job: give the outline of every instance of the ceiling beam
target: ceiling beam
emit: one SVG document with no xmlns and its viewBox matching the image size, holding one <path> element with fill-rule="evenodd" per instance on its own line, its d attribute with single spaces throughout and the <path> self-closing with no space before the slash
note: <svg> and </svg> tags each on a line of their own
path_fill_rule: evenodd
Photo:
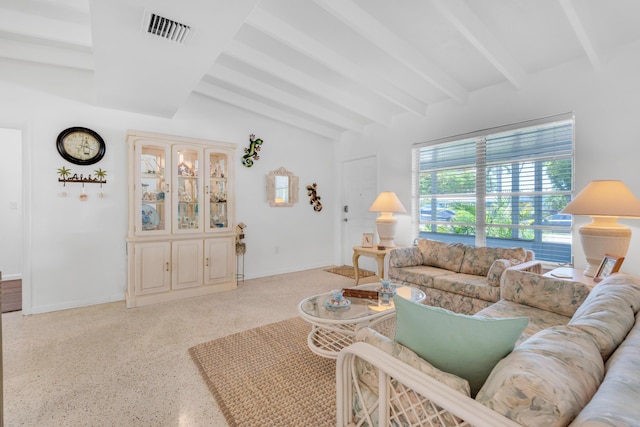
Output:
<svg viewBox="0 0 640 427">
<path fill-rule="evenodd" d="M 93 71 L 93 59 L 90 51 L 83 51 L 54 46 L 49 46 L 6 39 L 0 39 L 0 57 L 17 60 L 52 65 Z"/>
<path fill-rule="evenodd" d="M 423 117 L 426 113 L 427 105 L 421 102 L 409 94 L 397 88 L 384 78 L 378 75 L 370 68 L 366 68 L 341 56 L 321 43 L 272 14 L 258 7 L 247 18 L 246 23 L 286 45 L 309 57 L 359 84 L 370 91 L 408 111 Z"/>
<path fill-rule="evenodd" d="M 564 12 L 568 19 L 578 39 L 594 68 L 599 69 L 602 65 L 601 60 L 576 10 L 574 3 L 570 0 L 559 0 Z"/>
<path fill-rule="evenodd" d="M 510 55 L 496 37 L 491 33 L 487 27 L 467 5 L 461 0 L 432 0 L 433 4 L 466 39 L 516 88 L 520 88 L 523 84 L 527 77 L 527 74 L 517 61 Z"/>
<path fill-rule="evenodd" d="M 316 105 L 309 101 L 293 95 L 240 73 L 224 66 L 215 64 L 207 75 L 255 94 L 260 97 L 277 100 L 277 103 L 286 105 L 290 109 L 297 110 L 304 114 L 312 115 L 322 121 L 327 122 L 337 127 L 358 132 L 363 132 L 363 125 L 347 118 L 345 116 Z"/>
<path fill-rule="evenodd" d="M 338 89 L 295 68 L 236 40 L 232 40 L 223 54 L 225 54 L 273 76 L 279 77 L 286 76 L 287 82 L 326 100 L 342 108 L 371 121 L 387 125 L 391 125 L 391 115 L 383 109 L 365 100 Z"/>
<path fill-rule="evenodd" d="M 468 91 L 430 60 L 425 55 L 382 24 L 351 0 L 313 0 L 320 6 L 354 30 L 363 36 L 369 41 L 418 75 L 427 83 L 437 88 L 451 98 L 459 102 L 466 103 L 468 96 Z"/>
<path fill-rule="evenodd" d="M 284 123 L 295 127 L 333 140 L 337 140 L 341 132 L 331 128 L 286 112 L 269 105 L 244 96 L 207 82 L 200 82 L 194 90 L 195 93 L 203 95 L 218 101 L 224 102 L 229 104 Z"/>
<path fill-rule="evenodd" d="M 19 35 L 20 36 L 27 36 L 33 39 L 38 39 L 76 46 L 88 48 L 92 47 L 92 40 L 91 29 L 89 25 L 67 22 L 12 10 L 6 9 L 2 9 L 0 16 L 0 32 Z"/>
</svg>

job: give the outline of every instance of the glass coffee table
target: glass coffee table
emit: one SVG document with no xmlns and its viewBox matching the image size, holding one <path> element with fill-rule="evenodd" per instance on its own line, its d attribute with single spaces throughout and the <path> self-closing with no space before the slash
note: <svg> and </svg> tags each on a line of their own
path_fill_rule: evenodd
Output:
<svg viewBox="0 0 640 427">
<path fill-rule="evenodd" d="M 341 349 L 352 344 L 354 335 L 358 330 L 368 326 L 374 322 L 378 323 L 387 319 L 392 320 L 395 313 L 395 309 L 392 298 L 389 305 L 384 305 L 377 300 L 363 298 L 345 297 L 351 303 L 347 306 L 336 308 L 327 306 L 326 302 L 332 298 L 331 291 L 307 298 L 301 301 L 298 308 L 301 317 L 313 326 L 308 336 L 308 345 L 311 351 L 321 356 L 335 359 Z M 418 302 L 423 301 L 426 297 L 425 293 L 416 288 L 405 286 L 396 286 L 396 294 L 406 299 Z M 380 286 L 379 282 L 355 287 L 348 289 L 365 290 L 377 290 Z"/>
</svg>

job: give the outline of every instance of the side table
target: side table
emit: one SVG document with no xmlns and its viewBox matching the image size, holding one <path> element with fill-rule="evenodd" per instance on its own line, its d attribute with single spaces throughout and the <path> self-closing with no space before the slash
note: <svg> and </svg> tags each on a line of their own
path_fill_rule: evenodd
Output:
<svg viewBox="0 0 640 427">
<path fill-rule="evenodd" d="M 396 247 L 379 250 L 375 247 L 370 247 L 354 246 L 353 249 L 353 256 L 352 260 L 355 273 L 355 285 L 358 285 L 360 273 L 359 269 L 358 260 L 360 256 L 365 256 L 375 258 L 377 262 L 378 268 L 378 276 L 381 280 L 384 279 L 384 261 L 386 254 Z"/>
<path fill-rule="evenodd" d="M 591 287 L 595 286 L 596 283 L 593 278 L 585 275 L 583 269 L 579 269 L 568 267 L 559 267 L 543 274 L 543 276 L 552 278 L 561 279 L 565 279 L 579 282 L 584 283 Z"/>
</svg>

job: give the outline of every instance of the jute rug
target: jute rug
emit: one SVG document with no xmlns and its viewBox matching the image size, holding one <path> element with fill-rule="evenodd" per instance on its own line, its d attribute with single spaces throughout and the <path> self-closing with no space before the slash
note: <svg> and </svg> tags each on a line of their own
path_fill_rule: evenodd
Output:
<svg viewBox="0 0 640 427">
<path fill-rule="evenodd" d="M 337 274 L 354 279 L 355 279 L 355 272 L 354 267 L 350 266 L 342 265 L 344 266 L 328 268 L 323 271 L 325 271 Z M 361 279 L 367 277 L 373 276 L 376 274 L 370 270 L 359 269 L 359 275 Z"/>
<path fill-rule="evenodd" d="M 293 318 L 228 336 L 192 347 L 189 351 L 210 389 L 227 421 L 232 426 L 334 426 L 336 418 L 335 395 L 335 360 L 323 358 L 312 353 L 307 346 L 307 336 L 311 329 L 310 325 L 300 318 Z"/>
</svg>

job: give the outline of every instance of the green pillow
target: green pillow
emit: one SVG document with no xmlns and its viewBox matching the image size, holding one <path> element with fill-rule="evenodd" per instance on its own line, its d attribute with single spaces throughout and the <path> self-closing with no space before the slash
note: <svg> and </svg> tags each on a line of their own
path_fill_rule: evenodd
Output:
<svg viewBox="0 0 640 427">
<path fill-rule="evenodd" d="M 529 318 L 488 318 L 469 316 L 455 313 L 448 310 L 410 301 L 396 295 L 394 301 L 396 312 L 396 324 L 395 341 L 409 348 L 438 369 L 458 376 L 467 380 L 470 384 L 472 397 L 478 392 L 496 364 L 504 357 L 512 351 L 516 342 L 529 322 Z"/>
</svg>

